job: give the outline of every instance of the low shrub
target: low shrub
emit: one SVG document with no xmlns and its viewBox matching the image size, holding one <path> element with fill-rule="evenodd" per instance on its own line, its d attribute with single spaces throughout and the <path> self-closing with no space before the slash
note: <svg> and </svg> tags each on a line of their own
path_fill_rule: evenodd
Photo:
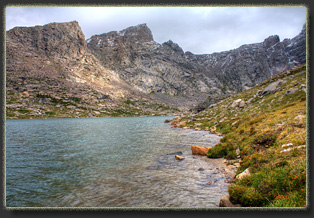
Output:
<svg viewBox="0 0 314 218">
<path fill-rule="evenodd" d="M 240 129 L 239 132 L 239 134 L 243 134 L 244 133 L 244 129 Z"/>
<path fill-rule="evenodd" d="M 236 151 L 234 150 L 230 150 L 232 151 L 228 151 L 225 157 L 225 158 L 229 160 L 234 159 L 238 158 L 237 157 Z"/>
<path fill-rule="evenodd" d="M 235 150 L 234 146 L 229 143 L 220 143 L 216 145 L 215 145 L 212 149 L 208 150 L 207 157 L 212 158 L 218 158 L 225 157 L 231 159 L 232 156 L 233 158 L 235 154 L 236 157 Z M 234 155 L 233 153 L 234 151 Z"/>
<path fill-rule="evenodd" d="M 275 142 L 277 138 L 277 134 L 276 136 L 275 132 L 269 131 L 270 132 L 266 132 L 256 136 L 253 142 L 255 144 L 262 145 L 266 147 L 267 146 L 272 146 Z"/>
<path fill-rule="evenodd" d="M 242 159 L 249 155 L 252 155 L 254 153 L 254 149 L 249 145 L 244 146 L 241 150 L 240 155 Z"/>
<path fill-rule="evenodd" d="M 263 206 L 286 207 L 292 206 L 301 207 L 306 204 L 306 168 L 305 161 L 287 164 L 284 160 L 278 162 L 278 164 L 272 165 L 264 163 L 259 166 L 259 169 L 250 166 L 251 175 L 245 177 L 240 180 L 237 180 L 230 186 L 228 191 L 233 203 L 240 204 L 244 206 Z M 241 163 L 241 172 L 250 165 L 254 165 L 257 158 L 256 154 L 248 157 L 249 160 L 244 160 L 244 163 Z"/>
<path fill-rule="evenodd" d="M 28 113 L 32 111 L 27 109 L 26 109 L 22 108 L 17 111 L 20 113 Z"/>
<path fill-rule="evenodd" d="M 242 206 L 247 207 L 257 207 L 266 205 L 268 203 L 266 199 L 257 191 L 252 187 L 247 187 L 242 185 L 234 184 L 230 186 L 229 187 L 228 191 L 230 196 L 230 201 L 234 203 L 240 203 Z"/>
<path fill-rule="evenodd" d="M 304 189 L 300 191 L 302 192 L 297 192 L 289 193 L 285 195 L 277 195 L 272 203 L 269 204 L 268 207 L 306 207 L 306 199 L 303 197 L 307 195 L 306 194 L 305 189 Z"/>
</svg>

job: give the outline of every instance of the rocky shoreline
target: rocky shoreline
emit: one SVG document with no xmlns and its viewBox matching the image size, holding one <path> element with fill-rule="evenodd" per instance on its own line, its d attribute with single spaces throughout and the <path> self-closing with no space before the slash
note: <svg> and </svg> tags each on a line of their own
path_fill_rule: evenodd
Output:
<svg viewBox="0 0 314 218">
<path fill-rule="evenodd" d="M 207 158 L 206 160 L 215 165 L 219 170 L 221 172 L 229 176 L 227 182 L 231 184 L 234 180 L 235 180 L 238 167 L 240 167 L 240 159 L 228 160 L 224 158 Z M 201 147 L 196 145 L 191 147 L 192 153 L 192 155 L 196 155 L 193 157 L 200 156 L 206 156 L 207 152 L 212 147 Z M 241 207 L 241 205 L 239 204 L 233 204 L 230 200 L 229 196 L 224 196 L 220 199 L 219 206 L 220 207 Z M 165 120 L 165 123 L 170 123 L 173 129 L 174 128 L 190 129 L 191 128 L 186 128 L 185 123 L 181 123 L 175 122 L 176 118 L 172 119 L 174 120 Z M 219 136 L 222 136 L 222 134 L 217 132 L 214 128 L 210 129 L 209 128 L 204 131 L 208 131 L 211 134 L 215 134 Z M 191 130 L 198 131 L 202 130 L 201 129 L 197 127 Z M 178 161 L 182 160 L 180 156 L 178 158 L 176 154 L 176 158 Z"/>
<path fill-rule="evenodd" d="M 303 207 L 307 206 L 306 189 L 307 143 L 306 132 L 306 103 L 307 98 L 306 79 L 306 65 L 301 65 L 291 70 L 283 72 L 250 89 L 211 105 L 206 109 L 196 114 L 185 116 L 179 116 L 169 121 L 173 127 L 195 130 L 204 130 L 213 134 L 222 135 L 221 141 L 206 152 L 206 157 L 213 158 L 226 158 L 226 160 L 214 160 L 224 172 L 233 173 L 231 184 L 228 189 L 228 195 L 220 200 L 220 207 L 236 207 L 240 205 L 231 205 L 230 200 L 245 207 Z M 241 181 L 244 176 L 248 176 L 245 180 Z"/>
</svg>

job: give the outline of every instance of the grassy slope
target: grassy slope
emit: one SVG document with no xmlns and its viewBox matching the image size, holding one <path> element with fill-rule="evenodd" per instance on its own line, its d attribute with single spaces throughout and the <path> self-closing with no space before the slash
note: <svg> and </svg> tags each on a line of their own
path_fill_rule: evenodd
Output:
<svg viewBox="0 0 314 218">
<path fill-rule="evenodd" d="M 234 203 L 239 203 L 244 206 L 281 207 L 301 207 L 306 206 L 306 92 L 301 89 L 301 84 L 306 85 L 306 65 L 302 65 L 292 71 L 279 74 L 248 90 L 223 100 L 211 108 L 203 111 L 192 117 L 188 117 L 178 118 L 177 121 L 181 123 L 181 127 L 191 128 L 195 128 L 197 122 L 197 127 L 206 130 L 216 127 L 216 131 L 220 133 L 224 136 L 218 144 L 208 152 L 207 156 L 211 158 L 224 157 L 228 159 L 237 159 L 236 149 L 240 149 L 240 166 L 236 174 L 238 174 L 249 168 L 251 175 L 239 180 L 236 179 L 229 188 L 230 200 Z M 279 79 L 286 81 L 286 83 L 278 87 L 278 91 L 267 95 L 261 96 L 255 94 L 260 90 L 262 90 L 270 84 Z M 231 109 L 231 103 L 237 99 L 243 99 L 246 103 L 243 108 L 236 107 Z M 285 95 L 286 91 L 296 87 L 296 93 Z M 282 145 L 290 143 L 290 145 L 282 147 Z"/>
</svg>

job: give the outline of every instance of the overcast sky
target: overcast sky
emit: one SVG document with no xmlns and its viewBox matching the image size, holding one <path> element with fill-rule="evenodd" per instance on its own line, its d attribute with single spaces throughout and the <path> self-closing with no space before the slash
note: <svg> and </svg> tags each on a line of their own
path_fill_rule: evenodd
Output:
<svg viewBox="0 0 314 218">
<path fill-rule="evenodd" d="M 207 54 L 234 49 L 244 44 L 261 42 L 270 35 L 279 35 L 281 41 L 286 38 L 292 38 L 298 34 L 301 30 L 303 25 L 306 21 L 306 7 L 6 7 L 6 29 L 8 30 L 16 26 L 28 26 L 43 25 L 53 22 L 67 22 L 75 20 L 79 22 L 86 39 L 90 38 L 92 35 L 105 33 L 124 29 L 130 26 L 146 23 L 152 32 L 156 42 L 161 43 L 170 40 L 176 43 L 185 51 L 190 51 L 195 54 Z"/>
</svg>

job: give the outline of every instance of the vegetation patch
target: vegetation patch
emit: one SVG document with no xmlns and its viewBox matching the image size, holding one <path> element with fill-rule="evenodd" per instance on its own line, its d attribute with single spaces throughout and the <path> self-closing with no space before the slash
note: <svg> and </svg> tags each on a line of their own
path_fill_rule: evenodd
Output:
<svg viewBox="0 0 314 218">
<path fill-rule="evenodd" d="M 241 179 L 237 179 L 230 185 L 228 190 L 231 201 L 235 204 L 240 204 L 246 207 L 303 207 L 307 205 L 306 196 L 307 184 L 306 155 L 306 147 L 307 143 L 306 136 L 306 92 L 300 86 L 306 84 L 306 77 L 305 73 L 306 69 L 304 64 L 293 70 L 288 73 L 284 72 L 276 75 L 269 79 L 250 89 L 236 95 L 229 97 L 218 103 L 214 107 L 206 109 L 191 117 L 176 118 L 177 122 L 186 121 L 196 119 L 192 122 L 187 122 L 183 127 L 199 123 L 202 128 L 211 126 L 215 126 L 215 132 L 223 135 L 219 143 L 209 150 L 207 154 L 208 158 L 219 158 L 234 159 L 238 158 L 237 149 L 240 151 L 240 165 L 237 171 L 237 175 L 249 168 L 250 175 L 246 176 Z M 257 96 L 258 91 L 264 90 L 270 84 L 279 79 L 286 81 L 284 85 L 279 87 L 277 91 L 266 95 Z M 230 105 L 237 99 L 243 99 L 246 103 L 245 107 L 241 108 L 237 107 L 231 109 Z M 298 89 L 292 93 L 287 91 L 292 89 Z"/>
</svg>

